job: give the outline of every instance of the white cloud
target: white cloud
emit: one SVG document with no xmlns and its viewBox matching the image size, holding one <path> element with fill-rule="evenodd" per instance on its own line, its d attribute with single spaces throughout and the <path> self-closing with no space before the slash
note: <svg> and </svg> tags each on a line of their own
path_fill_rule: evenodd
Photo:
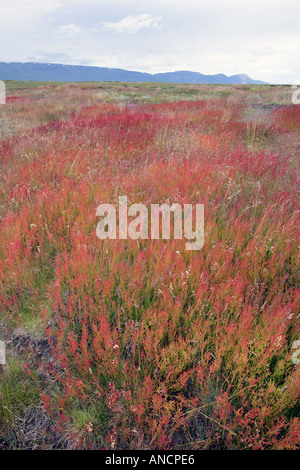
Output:
<svg viewBox="0 0 300 470">
<path fill-rule="evenodd" d="M 24 1 L 20 0 L 11 0 L 8 2 L 0 2 L 0 26 L 2 31 L 7 30 L 19 30 L 17 31 L 25 30 L 33 26 L 44 17 L 50 13 L 60 9 L 62 5 L 60 0 L 54 0 L 50 2 L 47 0 L 28 0 Z"/>
<path fill-rule="evenodd" d="M 135 16 L 129 15 L 117 22 L 102 22 L 103 28 L 111 30 L 117 33 L 128 33 L 133 34 L 137 33 L 140 29 L 160 29 L 161 27 L 160 21 L 162 18 L 161 16 L 155 17 L 149 14 L 140 14 L 142 15 Z"/>
<path fill-rule="evenodd" d="M 57 28 L 56 32 L 59 34 L 67 35 L 68 36 L 72 36 L 82 31 L 82 28 L 74 24 L 68 24 L 66 25 L 62 25 Z"/>
</svg>

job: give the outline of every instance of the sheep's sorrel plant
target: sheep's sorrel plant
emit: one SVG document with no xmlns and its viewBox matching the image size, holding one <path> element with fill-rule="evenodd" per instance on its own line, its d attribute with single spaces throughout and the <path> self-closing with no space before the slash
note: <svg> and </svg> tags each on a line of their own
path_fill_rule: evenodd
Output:
<svg viewBox="0 0 300 470">
<path fill-rule="evenodd" d="M 163 103 L 145 103 L 142 99 L 132 107 L 109 99 L 115 88 L 107 89 L 107 99 L 94 99 L 93 88 L 65 86 L 50 89 L 44 105 L 42 99 L 32 109 L 30 91 L 17 100 L 7 100 L 4 116 L 14 118 L 17 111 L 27 119 L 23 126 L 10 127 L 0 143 L 1 166 L 0 225 L 0 336 L 6 347 L 5 373 L 1 375 L 0 443 L 9 448 L 125 449 L 298 449 L 300 440 L 299 401 L 300 386 L 299 341 L 299 204 L 298 193 L 299 149 L 296 144 L 299 125 L 300 105 L 295 105 L 270 113 L 268 123 L 244 123 L 246 91 L 231 89 L 234 95 L 222 99 L 210 94 L 210 99 L 169 102 L 165 94 Z M 97 237 L 97 208 L 105 204 L 115 208 L 124 194 L 128 202 L 128 228 L 133 214 L 135 235 L 143 233 L 137 215 L 154 204 L 165 208 L 203 205 L 205 212 L 205 239 L 200 249 L 187 250 L 185 237 L 167 236 Z M 115 218 L 112 227 L 121 231 L 120 219 Z M 249 146 L 249 129 L 256 129 L 255 134 Z M 296 141 L 291 151 L 283 143 Z M 195 230 L 195 218 L 189 229 Z M 63 110 L 61 102 L 69 103 Z"/>
</svg>

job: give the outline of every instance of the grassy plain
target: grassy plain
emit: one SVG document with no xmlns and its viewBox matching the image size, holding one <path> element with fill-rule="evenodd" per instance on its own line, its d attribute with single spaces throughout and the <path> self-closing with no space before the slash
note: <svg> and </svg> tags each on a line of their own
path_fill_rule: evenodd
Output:
<svg viewBox="0 0 300 470">
<path fill-rule="evenodd" d="M 287 86 L 263 86 L 187 85 L 152 83 L 69 83 L 8 82 L 7 104 L 0 107 L 0 339 L 5 341 L 7 363 L 0 372 L 0 448 L 14 449 L 298 449 L 300 440 L 300 366 L 294 343 L 299 340 L 299 162 L 300 105 L 291 105 L 292 88 Z M 201 251 L 185 251 L 185 240 L 99 240 L 96 236 L 96 207 L 103 202 L 117 205 L 119 195 L 126 195 L 131 203 L 203 203 L 205 208 L 205 243 Z"/>
</svg>

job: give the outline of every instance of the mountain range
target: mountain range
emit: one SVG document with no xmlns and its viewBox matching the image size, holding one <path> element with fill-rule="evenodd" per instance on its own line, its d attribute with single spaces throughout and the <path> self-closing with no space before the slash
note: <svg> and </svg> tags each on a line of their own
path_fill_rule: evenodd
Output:
<svg viewBox="0 0 300 470">
<path fill-rule="evenodd" d="M 225 74 L 207 75 L 196 72 L 186 71 L 179 71 L 153 74 L 114 68 L 110 68 L 91 66 L 67 65 L 60 64 L 40 63 L 26 62 L 28 63 L 12 62 L 0 62 L 0 80 L 48 81 L 76 82 L 87 81 L 109 81 L 132 82 L 158 82 L 204 84 L 265 84 L 266 82 L 255 80 L 244 74 L 238 74 L 230 76 L 226 76 Z"/>
</svg>

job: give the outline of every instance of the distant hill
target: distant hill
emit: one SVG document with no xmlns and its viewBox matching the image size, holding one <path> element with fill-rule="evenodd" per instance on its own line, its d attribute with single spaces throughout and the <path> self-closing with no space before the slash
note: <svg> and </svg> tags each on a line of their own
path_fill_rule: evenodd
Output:
<svg viewBox="0 0 300 470">
<path fill-rule="evenodd" d="M 115 68 L 109 68 L 89 66 L 85 66 L 54 64 L 38 63 L 0 62 L 0 80 L 48 81 L 63 81 L 70 82 L 93 81 L 109 81 L 132 82 L 158 82 L 181 83 L 208 84 L 264 84 L 265 82 L 254 80 L 244 74 L 233 75 L 229 77 L 223 74 L 209 75 L 205 75 L 197 72 L 185 71 L 181 71 L 152 74 L 126 70 Z"/>
</svg>

